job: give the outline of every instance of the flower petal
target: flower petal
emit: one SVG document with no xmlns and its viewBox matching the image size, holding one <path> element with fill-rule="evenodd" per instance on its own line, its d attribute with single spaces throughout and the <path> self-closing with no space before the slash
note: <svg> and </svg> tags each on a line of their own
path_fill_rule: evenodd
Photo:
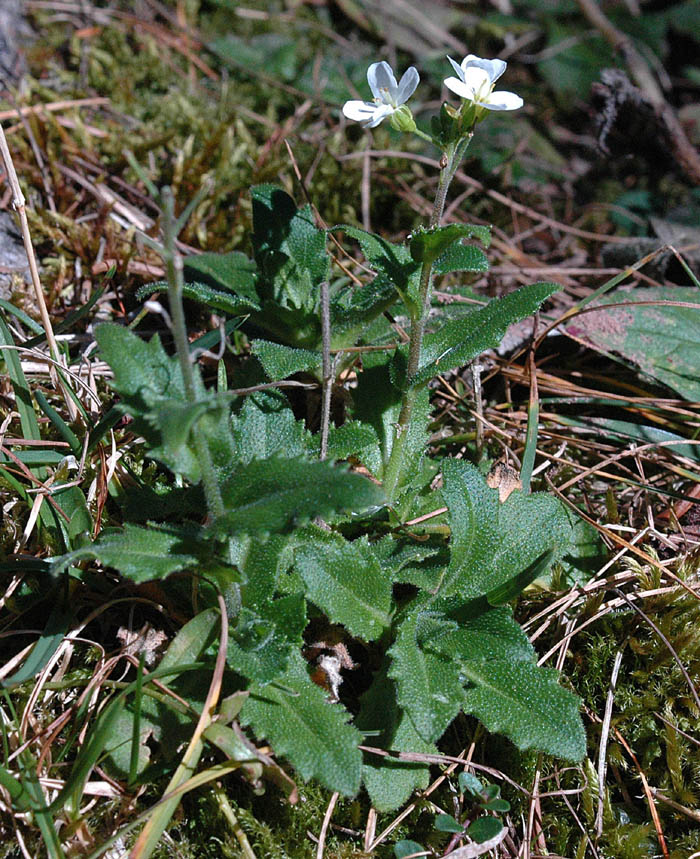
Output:
<svg viewBox="0 0 700 859">
<path fill-rule="evenodd" d="M 444 85 L 450 90 L 462 98 L 472 101 L 474 101 L 474 93 L 473 88 L 464 83 L 464 81 L 454 77 L 449 77 L 443 81 Z"/>
<path fill-rule="evenodd" d="M 342 111 L 345 117 L 353 121 L 361 122 L 365 122 L 372 119 L 376 110 L 377 105 L 372 102 L 365 102 L 356 100 L 346 102 L 343 106 Z"/>
<path fill-rule="evenodd" d="M 461 69 L 463 73 L 467 66 L 476 62 L 480 61 L 481 58 L 477 57 L 478 56 L 472 54 L 468 54 L 461 62 Z"/>
<path fill-rule="evenodd" d="M 485 98 L 491 87 L 490 79 L 487 71 L 480 67 L 473 65 L 469 65 L 464 71 L 464 79 L 465 85 L 469 87 L 475 95 Z"/>
<path fill-rule="evenodd" d="M 368 69 L 367 76 L 368 82 L 373 95 L 377 99 L 386 104 L 395 101 L 398 87 L 392 68 L 386 61 L 372 64 Z"/>
<path fill-rule="evenodd" d="M 447 56 L 447 58 L 451 64 L 457 75 L 459 79 L 463 79 L 463 74 L 462 67 L 454 61 L 451 57 Z"/>
<path fill-rule="evenodd" d="M 480 58 L 470 55 L 463 64 L 464 71 L 466 72 L 468 67 L 475 67 L 483 70 L 488 74 L 491 84 L 494 84 L 501 76 L 505 72 L 507 65 L 505 61 L 498 59 L 490 60 Z"/>
<path fill-rule="evenodd" d="M 524 103 L 523 99 L 515 93 L 504 91 L 495 91 L 480 105 L 489 110 L 515 110 L 521 108 Z"/>
<path fill-rule="evenodd" d="M 399 105 L 403 104 L 412 96 L 416 89 L 420 80 L 419 74 L 416 68 L 412 66 L 403 74 L 399 83 L 396 99 L 396 103 Z"/>
<path fill-rule="evenodd" d="M 391 105 L 384 104 L 380 105 L 375 105 L 374 114 L 369 121 L 363 123 L 364 127 L 369 128 L 373 128 L 377 126 L 387 117 L 394 113 L 396 109 Z"/>
</svg>

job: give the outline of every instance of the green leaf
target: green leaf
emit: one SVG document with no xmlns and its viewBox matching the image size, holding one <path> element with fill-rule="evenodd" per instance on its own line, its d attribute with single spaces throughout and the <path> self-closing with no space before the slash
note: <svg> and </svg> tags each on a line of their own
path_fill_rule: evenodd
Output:
<svg viewBox="0 0 700 859">
<path fill-rule="evenodd" d="M 274 534 L 264 540 L 258 535 L 244 537 L 235 544 L 237 549 L 236 556 L 231 558 L 231 562 L 236 564 L 245 579 L 240 589 L 242 601 L 247 606 L 253 608 L 269 602 L 272 594 L 274 594 L 279 577 L 283 571 L 291 565 L 293 536 Z"/>
<path fill-rule="evenodd" d="M 323 531 L 309 529 L 304 536 L 302 543 L 295 552 L 295 566 L 307 586 L 306 593 L 309 599 L 324 611 L 332 623 L 341 623 L 354 635 L 367 641 L 377 639 L 389 625 L 392 600 L 392 587 L 390 579 L 384 575 L 365 538 L 350 542 L 337 535 Z"/>
<path fill-rule="evenodd" d="M 28 439 L 41 440 L 41 433 L 32 402 L 32 396 L 12 334 L 6 323 L 4 313 L 0 311 L 0 345 L 9 348 L 0 348 L 0 367 L 4 366 L 14 394 L 14 409 L 18 412 L 23 436 Z M 47 504 L 42 504 L 39 513 L 41 523 L 51 535 L 52 539 L 63 548 L 68 548 L 68 542 L 65 538 L 65 530 L 56 512 Z M 43 481 L 48 476 L 44 467 L 35 467 L 32 472 L 38 480 Z M 19 492 L 20 496 L 24 490 L 20 487 Z"/>
<path fill-rule="evenodd" d="M 251 351 L 261 363 L 268 377 L 273 381 L 279 381 L 301 371 L 309 371 L 320 372 L 322 358 L 320 353 L 308 350 L 295 348 L 263 340 L 257 340 L 252 343 Z"/>
<path fill-rule="evenodd" d="M 435 817 L 434 826 L 437 831 L 449 833 L 464 833 L 464 828 L 453 816 L 446 814 L 440 814 Z"/>
<path fill-rule="evenodd" d="M 4 364 L 12 385 L 16 400 L 14 406 L 19 415 L 21 428 L 25 438 L 37 440 L 41 440 L 41 434 L 32 401 L 31 393 L 20 360 L 20 355 L 16 349 L 13 337 L 5 321 L 4 314 L 0 314 L 0 345 L 8 347 L 0 350 L 0 361 Z"/>
<path fill-rule="evenodd" d="M 31 796 L 21 782 L 20 778 L 14 776 L 11 772 L 0 765 L 0 784 L 5 790 L 9 796 L 13 809 L 21 812 L 30 811 L 32 807 Z"/>
<path fill-rule="evenodd" d="M 458 780 L 460 791 L 469 793 L 474 797 L 479 797 L 482 792 L 483 792 L 484 786 L 480 780 L 471 773 L 463 771 L 459 775 Z"/>
<path fill-rule="evenodd" d="M 466 834 L 474 841 L 480 844 L 497 837 L 503 830 L 503 823 L 497 818 L 485 816 L 477 819 L 467 828 Z"/>
<path fill-rule="evenodd" d="M 231 629 L 228 647 L 228 664 L 233 670 L 251 680 L 263 684 L 268 683 L 285 672 L 293 648 L 299 649 L 302 644 L 302 633 L 306 623 L 306 607 L 304 598 L 300 595 L 293 595 L 263 604 L 255 612 L 244 606 L 240 611 Z"/>
<path fill-rule="evenodd" d="M 397 706 L 395 684 L 387 675 L 387 666 L 383 665 L 374 678 L 369 690 L 362 695 L 360 710 L 356 718 L 356 724 L 359 730 L 368 735 L 365 741 L 367 745 L 388 750 L 418 754 L 437 754 L 437 747 L 421 738 L 407 714 Z M 382 756 L 366 753 L 362 772 L 363 782 L 373 805 L 379 812 L 390 812 L 404 804 L 415 790 L 427 787 L 429 780 L 429 764 L 418 761 L 408 761 L 390 756 Z"/>
<path fill-rule="evenodd" d="M 264 460 L 256 460 L 236 470 L 221 489 L 226 513 L 210 526 L 211 533 L 219 534 L 284 531 L 315 516 L 323 516 L 340 510 L 359 511 L 383 504 L 383 494 L 378 487 L 365 478 L 326 462 L 310 462 L 299 458 L 285 459 L 275 457 Z"/>
<path fill-rule="evenodd" d="M 76 456 L 80 456 L 82 452 L 82 444 L 73 431 L 63 419 L 61 415 L 52 407 L 47 398 L 38 387 L 33 391 L 36 402 L 52 423 L 65 442 L 69 444 L 72 453 Z"/>
<path fill-rule="evenodd" d="M 482 804 L 482 806 L 485 810 L 494 811 L 501 813 L 509 812 L 511 806 L 509 802 L 500 798 L 496 798 Z"/>
<path fill-rule="evenodd" d="M 151 761 L 151 749 L 148 744 L 148 740 L 155 739 L 153 723 L 148 717 L 144 718 L 143 707 L 139 718 L 138 733 L 135 737 L 135 730 L 134 723 L 136 716 L 131 706 L 127 705 L 116 714 L 110 727 L 109 734 L 104 744 L 103 753 L 108 760 L 108 772 L 124 777 L 131 775 L 136 777 L 142 773 Z M 137 750 L 135 754 L 135 761 L 132 760 L 134 739 L 136 739 Z"/>
<path fill-rule="evenodd" d="M 484 788 L 483 793 L 483 798 L 487 801 L 497 798 L 500 794 L 500 786 L 496 784 L 491 783 L 487 783 Z"/>
<path fill-rule="evenodd" d="M 225 754 L 228 759 L 242 762 L 259 760 L 252 748 L 231 728 L 218 722 L 211 722 L 203 732 L 203 736 Z"/>
<path fill-rule="evenodd" d="M 489 731 L 505 733 L 520 750 L 533 748 L 570 761 L 579 761 L 586 753 L 586 737 L 579 714 L 580 701 L 570 692 L 558 685 L 558 673 L 553 669 L 543 668 L 524 660 L 516 662 L 502 661 L 461 661 L 465 676 L 473 685 L 465 690 L 464 710 L 480 719 Z"/>
<path fill-rule="evenodd" d="M 435 541 L 417 542 L 413 539 L 401 540 L 392 535 L 387 535 L 372 544 L 372 549 L 386 575 L 396 582 L 415 584 L 417 587 L 433 589 L 440 580 L 443 567 L 449 562 L 449 553 L 443 541 Z"/>
<path fill-rule="evenodd" d="M 235 459 L 235 448 L 230 426 L 230 405 L 228 397 L 207 393 L 195 370 L 195 391 L 198 401 L 191 403 L 185 393 L 182 375 L 177 357 L 166 354 L 157 335 L 147 343 L 125 327 L 107 323 L 96 327 L 96 338 L 102 354 L 114 372 L 112 386 L 122 397 L 117 409 L 133 416 L 135 430 L 143 435 L 148 443 L 150 456 L 160 460 L 174 471 L 197 483 L 200 478 L 199 460 L 191 436 L 192 427 L 198 421 L 208 445 L 219 480 L 228 474 Z"/>
<path fill-rule="evenodd" d="M 330 306 L 331 332 L 331 348 L 340 348 L 354 344 L 360 336 L 378 316 L 399 299 L 396 284 L 384 274 L 380 273 L 370 282 L 354 289 L 347 289 L 333 297 Z"/>
<path fill-rule="evenodd" d="M 495 594 L 504 587 L 501 596 L 511 596 L 513 592 L 508 585 L 509 581 L 524 587 L 528 582 L 520 577 L 530 567 L 531 580 L 542 572 L 539 562 L 543 555 L 551 550 L 555 558 L 567 544 L 570 537 L 570 522 L 561 504 L 554 497 L 543 494 L 524 495 L 516 489 L 503 504 L 499 500 L 497 490 L 489 487 L 484 478 L 475 467 L 465 462 L 451 459 L 444 462 L 443 469 L 444 485 L 442 493 L 448 507 L 451 529 L 451 552 L 450 563 L 439 591 L 441 596 L 459 593 L 461 600 Z"/>
<path fill-rule="evenodd" d="M 362 462 L 377 478 L 382 476 L 384 467 L 389 460 L 395 435 L 395 425 L 401 409 L 401 390 L 393 384 L 391 376 L 392 355 L 367 355 L 363 372 L 359 375 L 353 416 L 360 422 L 374 429 L 378 443 L 374 449 L 367 448 Z M 402 474 L 406 483 L 410 484 L 413 479 L 420 476 L 420 464 L 425 452 L 428 436 L 428 427 L 431 417 L 431 408 L 427 391 L 420 391 L 413 406 L 411 422 L 407 431 L 409 435 L 404 446 Z"/>
<path fill-rule="evenodd" d="M 362 372 L 358 375 L 357 390 L 354 400 L 353 416 L 359 422 L 372 428 L 376 437 L 376 447 L 364 454 L 363 464 L 376 476 L 381 476 L 384 465 L 388 462 L 395 432 L 394 425 L 398 417 L 401 405 L 401 393 L 392 383 L 389 371 L 390 355 L 368 353 Z"/>
<path fill-rule="evenodd" d="M 460 239 L 467 238 L 477 238 L 488 248 L 491 238 L 490 228 L 483 226 L 464 224 L 450 224 L 450 225 L 424 230 L 420 230 L 414 233 L 410 241 L 410 253 L 415 262 L 426 263 L 432 263 Z"/>
<path fill-rule="evenodd" d="M 328 789 L 351 797 L 359 791 L 361 774 L 360 732 L 348 724 L 349 714 L 340 704 L 328 702 L 325 693 L 309 679 L 305 664 L 300 654 L 292 655 L 287 671 L 279 680 L 279 686 L 254 684 L 241 712 L 241 723 L 251 726 L 259 738 L 265 737 L 272 745 L 276 754 L 286 756 L 303 779 L 317 778 Z"/>
<path fill-rule="evenodd" d="M 367 260 L 376 271 L 384 275 L 393 286 L 403 292 L 408 291 L 410 283 L 418 273 L 419 267 L 411 257 L 409 250 L 402 244 L 394 244 L 376 235 L 356 227 L 348 225 L 339 225 L 332 228 L 332 231 L 341 230 L 348 236 L 358 241 Z"/>
<path fill-rule="evenodd" d="M 311 312 L 318 303 L 318 285 L 328 278 L 330 259 L 325 247 L 326 237 L 325 231 L 316 227 L 311 207 L 307 204 L 298 210 L 292 198 L 281 189 L 271 185 L 258 185 L 251 189 L 253 208 L 253 243 L 256 259 L 263 279 L 259 284 L 258 291 L 262 297 L 272 299 L 284 308 L 296 308 Z"/>
<path fill-rule="evenodd" d="M 150 523 L 147 528 L 127 523 L 123 529 L 104 529 L 88 551 L 104 564 L 118 570 L 124 576 L 136 582 L 140 582 L 163 578 L 173 572 L 199 566 L 210 550 L 207 544 L 199 539 L 200 530 L 196 525 L 178 524 L 169 525 Z"/>
<path fill-rule="evenodd" d="M 673 286 L 637 288 L 632 292 L 621 289 L 609 294 L 598 305 L 601 309 L 575 317 L 564 327 L 567 333 L 597 349 L 618 353 L 639 367 L 642 372 L 666 385 L 689 401 L 700 401 L 700 302 L 697 289 Z M 694 307 L 663 305 L 639 306 L 635 302 L 672 301 L 690 303 Z M 624 306 L 605 308 L 605 304 L 622 302 Z"/>
<path fill-rule="evenodd" d="M 328 438 L 328 458 L 333 460 L 344 459 L 354 455 L 361 460 L 366 452 L 372 452 L 376 450 L 377 442 L 376 435 L 373 428 L 358 421 L 351 420 L 338 427 L 331 425 Z M 318 437 L 314 436 L 314 444 L 312 452 L 316 452 L 317 446 L 315 442 Z"/>
<path fill-rule="evenodd" d="M 151 428 L 153 442 L 148 453 L 151 457 L 159 460 L 178 473 L 186 475 L 195 482 L 198 478 L 200 473 L 199 459 L 191 441 L 191 434 L 194 427 L 211 408 L 218 409 L 220 405 L 212 400 L 202 400 L 192 404 L 185 401 L 172 399 L 162 399 L 141 416 Z M 159 443 L 154 441 L 160 435 Z"/>
<path fill-rule="evenodd" d="M 236 450 L 236 460 L 246 465 L 255 459 L 265 459 L 275 456 L 297 457 L 307 452 L 314 444 L 314 439 L 306 429 L 303 422 L 296 420 L 287 399 L 280 391 L 268 390 L 253 393 L 245 397 L 239 413 L 232 416 L 232 427 Z"/>
<path fill-rule="evenodd" d="M 449 630 L 437 625 L 431 634 L 422 636 L 421 646 L 425 649 L 451 659 L 457 658 L 472 661 L 506 660 L 511 662 L 534 661 L 534 650 L 528 638 L 519 625 L 514 621 L 510 607 L 504 606 L 487 610 L 467 620 L 460 620 L 459 625 Z M 437 608 L 441 603 L 432 603 L 432 608 Z M 452 615 L 446 614 L 446 618 L 454 617 L 457 612 Z"/>
<path fill-rule="evenodd" d="M 525 318 L 535 312 L 546 299 L 561 288 L 556 284 L 546 283 L 536 283 L 521 288 L 501 298 L 493 299 L 484 307 L 474 311 L 467 316 L 447 321 L 438 331 L 425 337 L 421 367 L 412 382 L 416 384 L 426 383 L 437 374 L 461 367 L 489 348 L 494 348 L 499 345 L 509 325 Z"/>
<path fill-rule="evenodd" d="M 464 694 L 459 668 L 456 662 L 439 654 L 422 650 L 419 640 L 453 627 L 417 610 L 405 617 L 399 628 L 396 640 L 389 652 L 392 658 L 389 675 L 396 682 L 398 703 L 408 714 L 416 730 L 425 741 L 432 742 L 438 739 L 459 712 L 464 701 Z"/>
<path fill-rule="evenodd" d="M 395 859 L 406 859 L 406 857 L 412 856 L 425 852 L 425 848 L 416 842 L 411 840 L 404 839 L 394 844 L 394 853 Z"/>
<path fill-rule="evenodd" d="M 439 275 L 457 271 L 476 272 L 485 272 L 489 270 L 489 262 L 484 252 L 479 248 L 473 245 L 465 245 L 459 242 L 455 242 L 442 253 L 435 261 L 433 267 L 433 272 Z"/>
<path fill-rule="evenodd" d="M 157 400 L 167 398 L 184 399 L 184 389 L 177 359 L 166 354 L 157 335 L 147 342 L 125 327 L 111 323 L 103 323 L 96 327 L 96 339 L 102 355 L 113 370 L 114 376 L 112 387 L 133 406 L 137 414 Z"/>
<path fill-rule="evenodd" d="M 226 291 L 248 301 L 251 306 L 259 307 L 256 288 L 257 276 L 257 265 L 241 252 L 231 252 L 226 254 L 210 253 L 197 254 L 189 256 L 184 259 L 184 275 L 186 280 L 193 280 L 200 281 L 218 291 Z"/>
<path fill-rule="evenodd" d="M 182 293 L 184 298 L 197 302 L 212 310 L 220 311 L 231 316 L 241 316 L 251 311 L 260 309 L 258 302 L 250 298 L 233 294 L 196 281 L 183 283 Z M 161 281 L 141 287 L 137 292 L 137 298 L 141 300 L 157 292 L 167 292 L 168 287 L 167 282 Z"/>
<path fill-rule="evenodd" d="M 551 549 L 542 553 L 530 564 L 518 573 L 489 590 L 486 595 L 488 603 L 492 606 L 501 606 L 517 598 L 523 590 L 534 581 L 547 573 L 551 567 L 554 557 L 554 553 Z"/>
</svg>

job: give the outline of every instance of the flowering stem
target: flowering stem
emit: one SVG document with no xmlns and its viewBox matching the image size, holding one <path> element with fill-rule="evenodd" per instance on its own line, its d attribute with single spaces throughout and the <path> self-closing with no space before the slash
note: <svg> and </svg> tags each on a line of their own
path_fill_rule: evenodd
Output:
<svg viewBox="0 0 700 859">
<path fill-rule="evenodd" d="M 424 140 L 434 145 L 438 145 L 434 139 L 428 134 L 424 132 L 417 128 L 413 129 L 413 133 Z"/>
<path fill-rule="evenodd" d="M 406 380 L 401 409 L 395 428 L 395 432 L 391 453 L 384 473 L 384 489 L 390 503 L 394 502 L 397 489 L 400 485 L 404 467 L 404 452 L 412 413 L 420 387 L 411 383 L 419 369 L 425 326 L 430 312 L 433 276 L 433 260 L 424 262 L 420 273 L 418 306 L 411 311 L 411 323 L 409 337 L 409 353 L 406 374 Z M 443 162 L 445 166 L 441 169 L 433 208 L 429 222 L 429 228 L 435 228 L 439 226 L 443 216 L 446 199 L 449 188 L 473 135 L 473 131 L 454 144 L 450 144 L 444 153 Z"/>
<path fill-rule="evenodd" d="M 171 189 L 167 187 L 162 190 L 163 212 L 163 234 L 169 302 L 172 321 L 172 330 L 181 370 L 186 399 L 194 405 L 197 398 L 194 373 L 189 346 L 182 300 L 183 286 L 183 262 L 176 245 L 174 205 L 174 201 Z M 216 518 L 224 514 L 224 506 L 211 455 L 200 426 L 195 422 L 192 431 L 194 444 L 202 475 L 202 481 L 209 513 Z"/>
</svg>

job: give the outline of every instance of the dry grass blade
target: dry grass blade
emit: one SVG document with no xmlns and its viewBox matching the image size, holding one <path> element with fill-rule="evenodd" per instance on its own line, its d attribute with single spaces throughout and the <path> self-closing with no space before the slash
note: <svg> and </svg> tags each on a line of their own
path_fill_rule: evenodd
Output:
<svg viewBox="0 0 700 859">
<path fill-rule="evenodd" d="M 598 764 L 598 804 L 595 827 L 598 839 L 602 834 L 607 762 L 606 753 L 612 715 L 615 689 L 623 655 L 622 649 L 616 655 L 611 674 L 600 738 Z"/>
<path fill-rule="evenodd" d="M 2 126 L 0 124 L 0 151 L 13 197 L 13 206 L 18 213 L 24 245 L 28 261 L 37 304 L 52 358 L 56 361 L 59 367 L 65 367 L 54 335 L 53 328 L 46 304 L 40 280 L 26 213 L 25 199 L 20 187 L 13 161 Z M 72 421 L 77 417 L 77 410 L 73 398 L 73 394 L 59 370 L 56 381 L 63 393 L 66 407 Z"/>
<path fill-rule="evenodd" d="M 180 764 L 166 788 L 166 796 L 178 790 L 191 775 L 201 755 L 204 744 L 202 736 L 206 728 L 211 722 L 214 708 L 219 698 L 224 670 L 225 671 L 228 640 L 228 614 L 223 597 L 219 593 L 218 600 L 221 616 L 221 629 L 218 654 L 210 686 L 199 719 Z M 175 793 L 153 812 L 129 854 L 129 859 L 145 859 L 150 856 L 180 801 L 180 793 Z"/>
<path fill-rule="evenodd" d="M 316 859 L 323 859 L 326 838 L 333 812 L 339 796 L 338 792 L 334 792 L 331 797 L 324 817 L 321 830 L 318 839 L 318 843 L 316 853 Z"/>
</svg>

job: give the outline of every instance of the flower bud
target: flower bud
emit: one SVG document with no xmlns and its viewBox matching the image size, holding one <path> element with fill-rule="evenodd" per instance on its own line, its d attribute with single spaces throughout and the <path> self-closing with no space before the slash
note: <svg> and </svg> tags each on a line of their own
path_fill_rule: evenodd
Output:
<svg viewBox="0 0 700 859">
<path fill-rule="evenodd" d="M 412 132 L 416 130 L 416 125 L 411 110 L 406 104 L 402 104 L 394 111 L 390 118 L 390 124 L 393 129 L 402 132 Z"/>
</svg>

